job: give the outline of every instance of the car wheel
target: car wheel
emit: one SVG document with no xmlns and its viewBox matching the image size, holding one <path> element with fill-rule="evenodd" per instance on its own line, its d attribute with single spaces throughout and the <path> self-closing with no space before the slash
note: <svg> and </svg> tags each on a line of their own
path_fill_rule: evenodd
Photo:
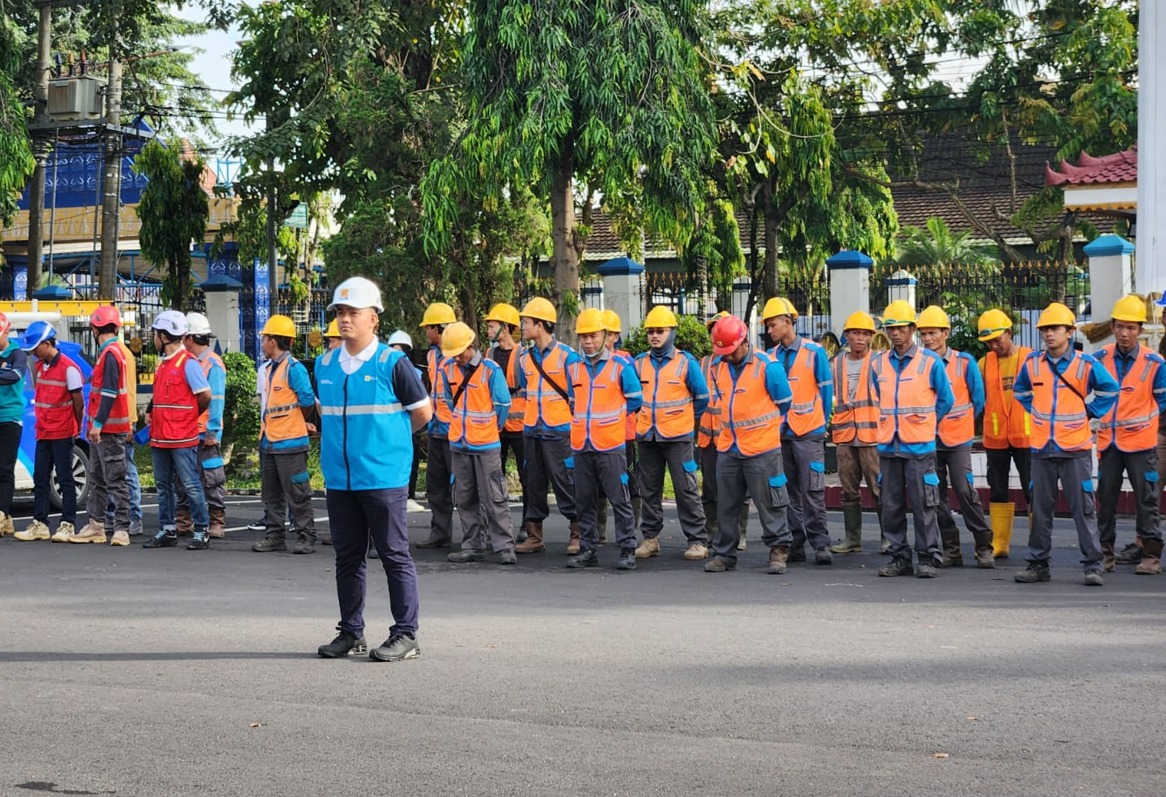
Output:
<svg viewBox="0 0 1166 797">
<path fill-rule="evenodd" d="M 76 501 L 78 509 L 83 509 L 86 504 L 90 487 L 88 476 L 89 456 L 86 450 L 80 445 L 74 445 L 72 469 L 76 493 Z M 53 507 L 58 511 L 62 510 L 61 492 L 59 483 L 54 470 L 54 476 L 50 483 L 50 501 Z"/>
</svg>

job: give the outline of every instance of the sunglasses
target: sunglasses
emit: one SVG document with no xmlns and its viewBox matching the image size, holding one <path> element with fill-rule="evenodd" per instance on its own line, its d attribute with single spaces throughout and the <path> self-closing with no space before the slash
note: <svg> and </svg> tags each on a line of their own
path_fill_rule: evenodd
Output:
<svg viewBox="0 0 1166 797">
<path fill-rule="evenodd" d="M 651 335 L 658 335 L 667 334 L 670 330 L 667 328 L 650 328 L 646 330 L 646 334 Z"/>
</svg>

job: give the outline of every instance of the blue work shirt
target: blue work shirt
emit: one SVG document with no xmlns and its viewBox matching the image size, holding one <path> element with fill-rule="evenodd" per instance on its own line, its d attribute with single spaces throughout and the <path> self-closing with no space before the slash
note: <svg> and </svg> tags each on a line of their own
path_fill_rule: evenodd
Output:
<svg viewBox="0 0 1166 797">
<path fill-rule="evenodd" d="M 805 437 L 824 435 L 831 418 L 833 410 L 833 378 L 828 356 L 824 348 L 814 341 L 795 336 L 794 341 L 788 346 L 780 343 L 770 350 L 770 354 L 781 363 L 789 380 L 793 381 L 802 377 L 798 376 L 790 377 L 791 369 L 801 347 L 806 346 L 813 354 L 813 374 L 823 406 L 824 418 L 823 425 L 809 432 Z M 796 437 L 790 429 L 787 417 L 783 416 L 781 437 Z"/>
<path fill-rule="evenodd" d="M 315 408 L 316 400 L 311 381 L 306 368 L 302 363 L 290 356 L 289 352 L 283 352 L 280 357 L 269 361 L 266 374 L 268 395 L 267 405 L 271 407 L 272 378 L 276 368 L 290 357 L 286 379 L 288 387 L 295 394 L 299 406 L 306 411 Z M 285 440 L 269 441 L 264 432 L 260 441 L 260 451 L 266 453 L 290 453 L 308 450 L 308 436 L 304 436 Z M 202 376 L 201 366 L 196 364 L 196 359 L 192 357 L 190 361 L 198 370 L 200 376 Z"/>
<path fill-rule="evenodd" d="M 486 368 L 487 386 L 491 395 L 493 411 L 496 418 L 497 428 L 501 431 L 507 419 L 511 403 L 510 391 L 506 383 L 505 374 L 499 365 L 491 359 L 484 358 L 479 350 L 475 350 L 473 358 L 467 363 L 463 365 L 456 362 L 451 358 L 447 358 L 441 381 L 442 389 L 441 398 L 450 409 L 452 415 L 461 416 L 463 429 L 467 428 L 468 398 L 463 395 L 455 406 L 454 399 L 454 391 L 445 369 L 450 368 L 460 368 L 466 379 L 475 368 Z M 451 438 L 450 445 L 453 450 L 473 452 L 493 450 L 498 450 L 502 447 L 500 441 L 482 445 L 473 445 L 464 440 L 455 442 Z M 467 386 L 466 391 L 473 389 Z"/>
<path fill-rule="evenodd" d="M 694 419 L 699 418 L 707 408 L 709 401 L 709 387 L 698 361 L 690 353 L 677 349 L 670 343 L 660 350 L 650 350 L 639 355 L 635 359 L 636 375 L 645 367 L 652 367 L 656 372 L 654 396 L 644 396 L 642 406 L 654 406 L 657 400 L 655 394 L 660 387 L 659 370 L 677 357 L 684 357 L 687 361 L 685 385 L 693 400 Z M 684 435 L 673 437 L 662 437 L 654 424 L 645 434 L 637 434 L 638 440 L 668 442 L 693 439 L 695 428 Z M 642 385 L 637 375 L 637 384 Z"/>
<path fill-rule="evenodd" d="M 27 355 L 14 339 L 10 339 L 8 345 L 0 355 L 0 423 L 11 423 L 22 424 L 25 406 L 24 387 L 24 377 L 27 371 Z"/>
<path fill-rule="evenodd" d="M 954 356 L 964 361 L 964 381 L 969 397 L 973 412 L 973 417 L 979 416 L 983 413 L 986 401 L 984 381 L 977 362 L 973 356 L 965 352 L 958 352 L 946 346 L 944 352 L 939 355 L 945 365 L 950 365 Z M 973 441 L 970 439 L 954 448 L 963 448 L 971 445 Z M 951 451 L 951 447 L 944 446 L 939 440 L 939 447 Z M 954 385 L 953 387 L 953 402 L 954 400 Z"/>
<path fill-rule="evenodd" d="M 643 396 L 639 379 L 631 363 L 623 355 L 615 355 L 604 347 L 594 359 L 581 355 L 579 359 L 579 365 L 587 370 L 590 384 L 594 385 L 597 376 L 605 365 L 610 361 L 616 370 L 622 393 L 626 403 L 626 411 L 629 416 L 639 410 L 643 403 Z M 589 434 L 581 451 L 595 451 Z"/>
<path fill-rule="evenodd" d="M 936 423 L 942 420 L 954 405 L 954 396 L 949 378 L 946 373 L 943 360 L 936 353 L 913 343 L 910 348 L 901 355 L 893 348 L 874 356 L 883 357 L 897 376 L 902 374 L 917 357 L 933 357 L 936 362 L 930 370 L 930 386 L 935 396 Z M 937 435 L 927 442 L 915 443 L 903 443 L 897 432 L 890 444 L 879 443 L 877 447 L 880 455 L 895 457 L 918 458 L 935 452 Z M 872 391 L 877 400 L 882 398 L 874 368 L 872 367 L 870 376 Z"/>
<path fill-rule="evenodd" d="M 728 369 L 734 389 L 741 374 L 746 368 L 752 366 L 757 358 L 763 358 L 766 363 L 764 372 L 766 389 L 770 398 L 783 416 L 789 411 L 793 396 L 784 368 L 777 359 L 753 347 L 739 364 L 734 364 L 726 357 L 718 357 L 714 359 L 713 366 L 722 361 Z M 718 393 L 716 397 L 722 414 L 722 423 L 729 412 L 729 397 Z M 725 454 L 742 457 L 735 440 Z M 712 390 L 719 390 L 714 377 Z M 714 374 L 716 368 L 711 368 Z"/>
<path fill-rule="evenodd" d="M 206 432 L 200 435 L 200 439 L 205 439 L 207 433 L 221 442 L 222 434 L 223 417 L 225 404 L 226 372 L 218 361 L 212 361 L 207 377 L 211 390 L 211 399 L 208 409 L 208 416 Z M 211 351 L 208 347 L 198 358 L 204 364 L 210 357 Z"/>
<path fill-rule="evenodd" d="M 1033 396 L 1031 379 L 1029 375 L 1028 362 L 1034 358 L 1043 358 L 1048 366 L 1058 374 L 1064 374 L 1076 358 L 1080 357 L 1092 365 L 1089 371 L 1085 401 L 1085 411 L 1089 418 L 1100 418 L 1110 411 L 1117 401 L 1120 386 L 1111 374 L 1092 355 L 1076 352 L 1071 345 L 1060 356 L 1054 359 L 1047 352 L 1033 352 L 1018 369 L 1013 386 L 1013 395 L 1030 415 L 1033 410 Z M 1080 456 L 1083 452 L 1063 450 L 1056 442 L 1051 433 L 1048 441 L 1042 449 L 1032 448 L 1034 455 L 1044 457 L 1069 456 Z M 1057 397 L 1061 390 L 1055 389 L 1053 393 L 1053 402 L 1049 413 L 1056 423 Z M 1090 457 L 1092 452 L 1087 447 L 1083 453 Z"/>
</svg>

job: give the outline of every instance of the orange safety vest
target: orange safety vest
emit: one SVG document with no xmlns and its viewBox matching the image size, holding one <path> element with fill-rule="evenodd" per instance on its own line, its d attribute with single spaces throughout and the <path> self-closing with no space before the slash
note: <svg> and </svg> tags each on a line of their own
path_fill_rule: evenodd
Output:
<svg viewBox="0 0 1166 797">
<path fill-rule="evenodd" d="M 954 404 L 946 416 L 938 424 L 938 438 L 942 445 L 950 447 L 961 446 L 971 441 L 975 434 L 975 413 L 967 383 L 968 358 L 961 357 L 959 352 L 949 348 L 945 368 L 950 381 L 954 398 Z"/>
<path fill-rule="evenodd" d="M 500 438 L 490 383 L 491 370 L 483 361 L 474 371 L 451 413 L 449 440 L 451 444 L 462 443 L 477 447 L 487 446 L 498 443 Z M 443 374 L 448 386 L 451 398 L 457 396 L 462 384 L 467 379 L 463 368 L 450 357 L 443 366 Z M 448 404 L 443 397 L 442 402 Z"/>
<path fill-rule="evenodd" d="M 214 364 L 217 364 L 225 373 L 226 369 L 221 357 L 212 351 L 208 351 L 205 360 L 198 359 L 204 374 L 208 378 Z M 198 418 L 198 427 L 200 435 L 206 433 L 210 409 L 209 405 Z M 212 396 L 212 400 L 216 397 Z"/>
<path fill-rule="evenodd" d="M 745 457 L 757 456 L 780 448 L 780 430 L 782 414 L 769 395 L 765 377 L 766 366 L 772 361 L 767 354 L 754 349 L 734 383 L 728 362 L 721 360 L 713 368 L 713 382 L 717 396 L 717 403 L 721 408 L 719 433 L 717 439 L 718 452 L 728 452 L 735 442 L 739 453 Z"/>
<path fill-rule="evenodd" d="M 290 388 L 287 378 L 293 358 L 289 355 L 276 365 L 268 377 L 266 405 L 262 420 L 261 437 L 265 437 L 270 442 L 306 438 L 308 433 L 297 395 Z"/>
<path fill-rule="evenodd" d="M 511 396 L 511 405 L 503 431 L 510 433 L 519 433 L 523 430 L 526 401 L 524 394 L 517 386 L 518 362 L 521 352 L 521 348 L 516 346 L 511 349 L 504 371 L 506 383 Z M 493 352 L 490 352 L 492 360 Z"/>
<path fill-rule="evenodd" d="M 834 360 L 835 407 L 832 417 L 832 440 L 837 445 L 854 444 L 870 446 L 876 443 L 879 414 L 878 407 L 871 393 L 870 374 L 871 352 L 862 357 L 854 403 L 847 403 L 846 398 L 849 394 L 849 384 L 847 374 L 847 353 L 839 353 Z"/>
<path fill-rule="evenodd" d="M 1155 351 L 1140 344 L 1133 363 L 1120 383 L 1118 399 L 1113 408 L 1100 419 L 1098 430 L 1098 450 L 1107 450 L 1115 441 L 1119 450 L 1126 452 L 1144 451 L 1156 447 L 1158 430 L 1160 425 L 1158 404 L 1153 392 L 1156 371 L 1163 366 Z M 1116 343 L 1102 348 L 1094 357 L 1117 379 L 1116 356 Z"/>
<path fill-rule="evenodd" d="M 710 389 L 710 395 L 707 407 L 698 422 L 696 443 L 698 448 L 706 448 L 711 445 L 718 435 L 720 428 L 720 408 L 716 400 L 716 391 L 712 389 L 712 381 L 713 377 L 711 369 L 714 356 L 710 354 L 703 357 L 700 362 L 701 370 Z"/>
<path fill-rule="evenodd" d="M 187 381 L 185 369 L 189 355 L 183 348 L 173 356 L 158 363 L 155 375 L 151 421 L 151 446 L 157 448 L 188 448 L 198 444 L 198 402 Z"/>
<path fill-rule="evenodd" d="M 451 411 L 448 405 L 441 397 L 439 389 L 438 380 L 442 359 L 438 349 L 431 347 L 427 352 L 427 362 L 431 402 L 434 408 L 434 415 L 438 423 L 448 425 L 451 420 Z"/>
<path fill-rule="evenodd" d="M 616 360 L 609 356 L 593 377 L 584 363 L 574 363 L 568 368 L 574 389 L 575 408 L 571 423 L 571 442 L 573 450 L 582 452 L 588 442 L 595 451 L 604 452 L 623 448 L 625 444 L 624 433 L 627 414 L 627 408 Z"/>
<path fill-rule="evenodd" d="M 872 358 L 871 367 L 874 379 L 879 383 L 879 416 L 877 441 L 879 445 L 892 445 L 896 435 L 903 444 L 914 444 L 934 442 L 937 429 L 936 397 L 931 385 L 931 373 L 938 359 L 926 355 L 924 349 L 920 346 L 912 362 L 908 362 L 903 372 L 898 372 L 889 364 L 890 351 L 880 352 Z"/>
<path fill-rule="evenodd" d="M 628 413 L 625 425 L 625 442 L 630 442 L 635 441 L 638 415 L 634 413 Z M 628 367 L 634 366 L 635 357 L 625 350 L 615 350 L 612 354 L 624 358 Z"/>
<path fill-rule="evenodd" d="M 793 396 L 790 410 L 785 419 L 793 436 L 803 436 L 823 427 L 825 423 L 824 409 L 817 379 L 814 372 L 815 364 L 815 344 L 804 340 L 799 343 L 793 362 L 787 372 L 787 376 Z M 769 353 L 780 362 L 784 356 L 778 353 L 776 347 Z"/>
<path fill-rule="evenodd" d="M 533 351 L 526 351 L 523 358 L 523 367 L 526 380 L 524 427 L 535 427 L 541 418 L 546 425 L 554 427 L 566 426 L 572 423 L 572 415 L 570 405 L 551 384 L 544 380 L 535 363 Z M 567 362 L 568 350 L 553 342 L 551 350 L 540 362 L 550 381 L 558 385 L 566 392 L 569 378 L 567 371 Z"/>
<path fill-rule="evenodd" d="M 36 424 L 36 440 L 70 439 L 78 436 L 78 428 L 71 391 L 67 388 L 67 370 L 78 366 L 67 356 L 60 352 L 50 363 L 38 362 L 32 370 L 34 375 L 34 409 Z"/>
<path fill-rule="evenodd" d="M 1044 353 L 1027 358 L 1022 367 L 1027 368 L 1032 390 L 1032 404 L 1030 445 L 1033 450 L 1041 450 L 1052 440 L 1063 451 L 1075 451 L 1092 447 L 1092 437 L 1085 404 L 1065 383 L 1071 385 L 1083 396 L 1088 395 L 1091 366 L 1082 356 L 1074 354 L 1061 379 L 1054 372 Z"/>
<path fill-rule="evenodd" d="M 112 356 L 118 364 L 119 374 L 119 383 L 116 397 L 101 431 L 106 434 L 128 434 L 131 430 L 127 386 L 127 371 L 124 354 L 117 341 L 112 344 L 107 346 L 105 351 L 100 352 L 91 375 L 91 386 L 96 389 L 99 385 L 104 386 L 104 370 L 106 363 L 106 355 Z M 100 392 L 92 392 L 88 405 L 88 413 L 91 425 L 96 418 L 101 401 Z"/>
<path fill-rule="evenodd" d="M 1030 444 L 1031 419 L 1029 414 L 1014 396 L 1006 398 L 1004 393 L 1012 391 L 1012 380 L 1005 381 L 1001 374 L 998 356 L 993 352 L 988 352 L 984 360 L 985 400 L 983 443 L 986 449 L 1028 448 Z M 1018 345 L 1015 349 L 1018 371 L 1033 350 Z"/>
<path fill-rule="evenodd" d="M 688 358 L 678 350 L 674 350 L 673 358 L 658 369 L 648 362 L 650 354 L 643 355 L 635 360 L 635 367 L 642 387 L 644 402 L 639 411 L 636 430 L 637 437 L 642 437 L 655 428 L 661 438 L 676 438 L 693 433 L 695 422 L 693 399 L 687 385 Z"/>
</svg>

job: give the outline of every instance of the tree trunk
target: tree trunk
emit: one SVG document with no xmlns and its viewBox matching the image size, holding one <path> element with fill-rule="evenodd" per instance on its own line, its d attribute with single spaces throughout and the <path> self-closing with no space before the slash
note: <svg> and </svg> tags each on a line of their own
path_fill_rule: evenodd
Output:
<svg viewBox="0 0 1166 797">
<path fill-rule="evenodd" d="M 558 337 L 566 341 L 575 341 L 573 322 L 578 306 L 579 280 L 579 256 L 574 244 L 575 212 L 573 190 L 573 177 L 574 165 L 573 156 L 562 156 L 556 165 L 552 178 L 551 192 L 552 230 L 552 252 L 550 262 L 553 274 L 554 295 L 553 300 L 558 310 Z"/>
</svg>

